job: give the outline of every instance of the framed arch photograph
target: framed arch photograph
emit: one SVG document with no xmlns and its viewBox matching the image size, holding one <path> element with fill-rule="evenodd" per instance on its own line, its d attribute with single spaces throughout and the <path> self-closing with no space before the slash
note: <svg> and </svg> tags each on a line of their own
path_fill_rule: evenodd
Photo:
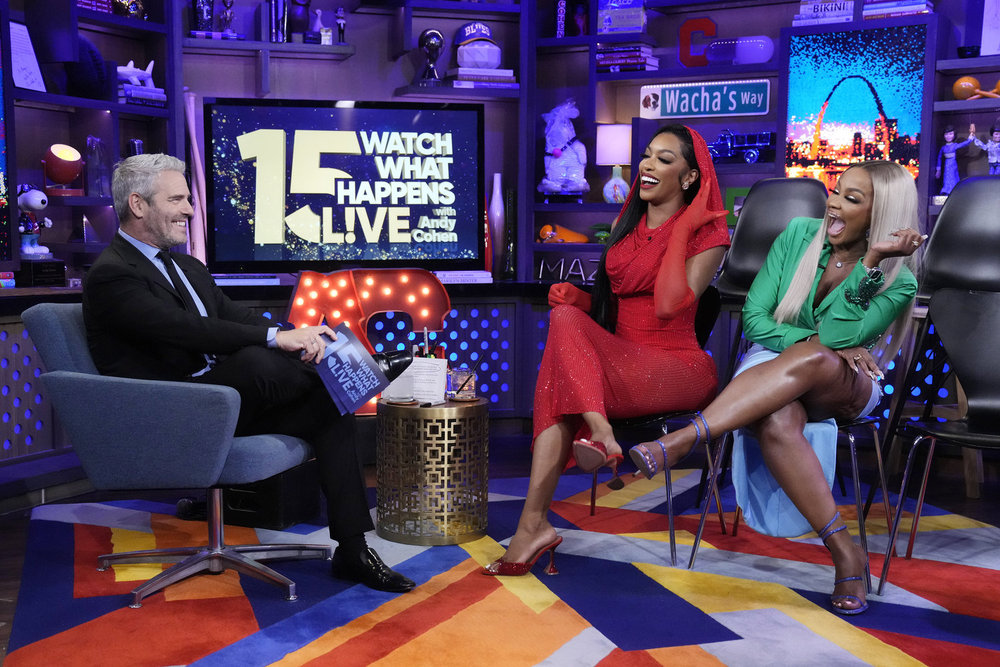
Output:
<svg viewBox="0 0 1000 667">
<path fill-rule="evenodd" d="M 828 26 L 811 26 L 782 30 L 782 54 L 787 73 L 785 88 L 785 175 L 815 177 L 832 189 L 841 173 L 852 164 L 868 160 L 885 159 L 901 163 L 918 181 L 918 191 L 924 194 L 931 148 L 928 141 L 932 103 L 936 18 L 932 13 L 891 19 L 866 21 Z"/>
</svg>

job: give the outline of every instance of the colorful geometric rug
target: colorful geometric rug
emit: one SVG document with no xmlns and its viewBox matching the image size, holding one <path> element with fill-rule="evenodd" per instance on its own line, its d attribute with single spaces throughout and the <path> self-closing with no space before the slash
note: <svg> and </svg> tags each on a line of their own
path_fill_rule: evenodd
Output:
<svg viewBox="0 0 1000 667">
<path fill-rule="evenodd" d="M 769 538 L 741 525 L 737 536 L 723 535 L 712 514 L 693 571 L 685 568 L 699 515 L 693 507 L 699 471 L 674 472 L 679 543 L 677 567 L 670 567 L 662 479 L 631 479 L 624 489 L 612 493 L 602 485 L 597 516 L 589 516 L 589 475 L 563 475 L 551 515 L 564 540 L 556 554 L 559 576 L 544 576 L 540 562 L 528 577 L 481 577 L 478 569 L 500 555 L 515 526 L 527 484 L 523 477 L 490 481 L 489 536 L 457 546 L 419 547 L 369 539 L 387 562 L 418 582 L 418 589 L 406 595 L 386 594 L 330 578 L 325 561 L 276 562 L 273 567 L 297 582 L 299 600 L 287 603 L 277 587 L 234 573 L 197 576 L 146 599 L 141 609 L 129 609 L 129 590 L 159 570 L 148 566 L 117 566 L 114 571 L 96 572 L 96 555 L 113 551 L 206 543 L 204 524 L 174 519 L 171 506 L 146 502 L 49 505 L 34 509 L 6 666 L 40 666 L 293 665 L 718 665 L 1000 665 L 1000 528 L 926 507 L 912 560 L 895 558 L 884 596 L 869 595 L 870 611 L 855 617 L 836 616 L 827 606 L 834 576 L 828 553 L 814 535 L 795 539 Z M 227 542 L 327 542 L 324 527 L 301 525 L 283 532 L 227 527 Z M 868 521 L 873 573 L 880 573 L 887 532 L 880 504 L 875 506 Z M 857 536 L 853 498 L 838 498 L 841 513 Z M 729 525 L 733 519 L 732 498 L 722 495 Z"/>
</svg>

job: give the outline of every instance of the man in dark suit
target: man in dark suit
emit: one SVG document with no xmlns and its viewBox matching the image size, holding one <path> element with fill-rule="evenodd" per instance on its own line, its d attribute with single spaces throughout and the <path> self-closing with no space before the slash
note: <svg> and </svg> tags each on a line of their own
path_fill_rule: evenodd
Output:
<svg viewBox="0 0 1000 667">
<path fill-rule="evenodd" d="M 242 400 L 236 435 L 281 433 L 305 438 L 313 447 L 327 504 L 330 536 L 338 542 L 331 574 L 380 590 L 400 592 L 411 590 L 415 582 L 389 568 L 366 543 L 365 532 L 373 529 L 355 435 L 353 415 L 340 416 L 315 370 L 325 351 L 324 335 L 335 338 L 335 333 L 325 325 L 283 330 L 223 294 L 202 262 L 186 254 L 168 253 L 168 249 L 186 242 L 188 221 L 193 214 L 183 161 L 165 154 L 146 154 L 127 158 L 114 170 L 112 191 L 121 229 L 88 272 L 83 288 L 83 309 L 90 350 L 100 372 L 117 376 L 220 384 L 236 388 Z M 402 371 L 380 358 L 380 365 L 392 375 Z"/>
</svg>

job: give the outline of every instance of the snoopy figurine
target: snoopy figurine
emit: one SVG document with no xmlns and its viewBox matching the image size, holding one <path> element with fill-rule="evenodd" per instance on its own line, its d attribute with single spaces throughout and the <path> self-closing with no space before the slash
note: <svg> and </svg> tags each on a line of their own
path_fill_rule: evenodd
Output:
<svg viewBox="0 0 1000 667">
<path fill-rule="evenodd" d="M 52 221 L 47 217 L 37 215 L 47 207 L 47 197 L 44 192 L 29 184 L 23 184 L 18 187 L 17 194 L 18 207 L 20 211 L 18 229 L 21 233 L 21 253 L 22 259 L 47 259 L 51 257 L 48 247 L 37 244 L 41 227 L 52 228 Z"/>
</svg>

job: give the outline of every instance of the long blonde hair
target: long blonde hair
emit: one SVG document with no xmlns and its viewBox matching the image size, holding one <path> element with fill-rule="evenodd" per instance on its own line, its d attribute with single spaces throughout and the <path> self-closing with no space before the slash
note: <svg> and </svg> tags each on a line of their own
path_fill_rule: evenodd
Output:
<svg viewBox="0 0 1000 667">
<path fill-rule="evenodd" d="M 848 167 L 864 169 L 871 179 L 873 190 L 869 244 L 890 239 L 892 232 L 905 228 L 921 229 L 918 216 L 917 193 L 913 178 L 907 170 L 897 163 L 888 161 L 871 161 Z M 774 312 L 774 320 L 779 323 L 794 323 L 811 291 L 815 278 L 830 219 L 828 212 L 799 262 L 788 289 Z M 898 350 L 910 324 L 912 304 L 889 327 L 873 351 L 873 356 L 891 359 Z M 907 257 L 893 257 L 883 260 L 880 265 L 886 277 L 880 293 L 894 282 L 902 266 L 906 265 L 915 276 L 919 275 L 920 259 L 917 252 Z"/>
</svg>

